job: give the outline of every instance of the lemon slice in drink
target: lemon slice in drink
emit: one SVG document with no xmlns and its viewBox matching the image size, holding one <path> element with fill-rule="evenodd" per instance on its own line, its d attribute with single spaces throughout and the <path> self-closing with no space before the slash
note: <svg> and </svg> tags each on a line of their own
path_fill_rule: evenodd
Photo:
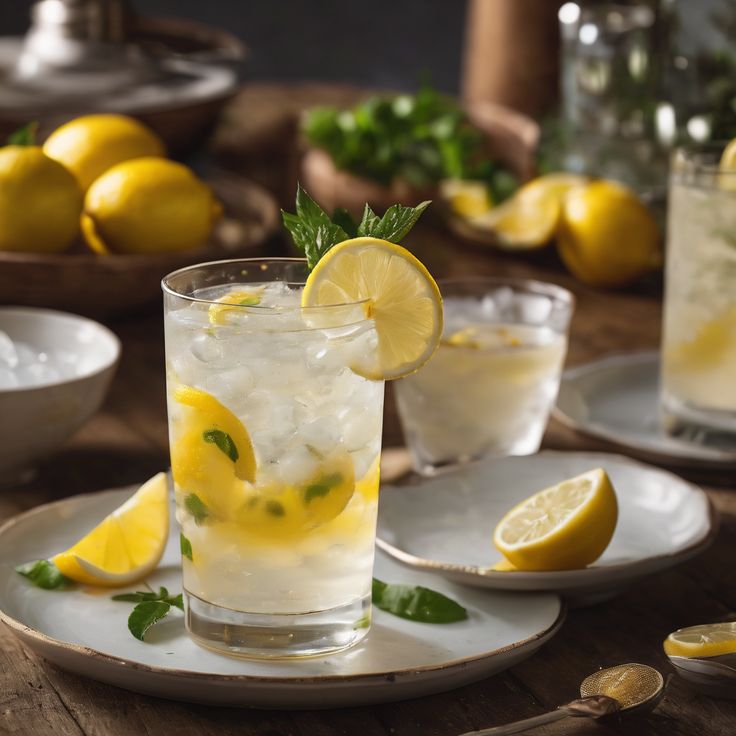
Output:
<svg viewBox="0 0 736 736">
<path fill-rule="evenodd" d="M 263 287 L 256 287 L 256 288 L 245 290 L 235 290 L 219 298 L 216 303 L 209 306 L 208 313 L 208 317 L 211 324 L 220 325 L 229 324 L 230 318 L 241 312 L 240 306 L 256 306 L 260 303 L 263 291 Z"/>
<path fill-rule="evenodd" d="M 362 237 L 345 241 L 335 246 L 322 257 L 308 277 L 302 296 L 302 307 L 315 307 L 349 303 L 367 300 L 366 314 L 373 319 L 378 339 L 377 354 L 365 358 L 364 362 L 350 367 L 358 374 L 373 380 L 394 379 L 415 371 L 429 359 L 439 343 L 443 324 L 442 300 L 437 285 L 423 264 L 403 247 L 378 238 Z"/>
<path fill-rule="evenodd" d="M 694 657 L 710 657 L 736 653 L 736 622 L 722 622 L 717 623 L 694 626 L 677 630 L 669 635 L 663 644 L 665 653 L 671 656 Z"/>
<path fill-rule="evenodd" d="M 91 531 L 67 550 L 56 555 L 52 560 L 63 574 L 76 581 L 87 584 L 112 587 L 125 585 L 145 577 L 157 566 L 163 554 L 169 531 L 168 485 L 165 473 L 158 473 L 140 487 L 131 498 L 105 518 Z"/>
<path fill-rule="evenodd" d="M 508 562 L 520 570 L 559 570 L 583 568 L 596 560 L 610 543 L 616 525 L 618 510 L 615 492 L 606 472 L 599 468 L 567 480 L 541 491 L 522 502 L 508 512 L 496 527 L 493 542 Z"/>
</svg>

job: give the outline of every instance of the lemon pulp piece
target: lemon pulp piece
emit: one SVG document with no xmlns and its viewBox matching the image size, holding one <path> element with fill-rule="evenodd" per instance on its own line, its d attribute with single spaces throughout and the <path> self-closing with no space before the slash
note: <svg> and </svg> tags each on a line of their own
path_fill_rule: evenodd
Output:
<svg viewBox="0 0 736 736">
<path fill-rule="evenodd" d="M 440 182 L 440 192 L 443 198 L 447 201 L 452 212 L 457 215 L 464 218 L 471 218 L 479 216 L 489 211 L 494 205 L 487 186 L 484 182 L 470 180 L 448 179 Z"/>
<path fill-rule="evenodd" d="M 110 514 L 91 531 L 67 550 L 56 555 L 51 559 L 65 576 L 82 583 L 111 587 L 125 585 L 144 577 L 156 567 L 162 557 L 168 537 L 169 522 L 168 490 L 166 473 L 158 473 L 141 486 L 136 493 L 121 506 Z"/>
<path fill-rule="evenodd" d="M 82 190 L 86 191 L 95 180 L 114 165 L 127 160 L 145 156 L 165 156 L 164 144 L 157 134 L 136 119 L 118 114 L 96 114 L 78 117 L 59 127 L 48 137 L 43 146 L 45 154 L 58 161 L 76 177 Z"/>
<path fill-rule="evenodd" d="M 483 349 L 520 347 L 524 345 L 523 341 L 517 336 L 511 333 L 507 327 L 501 325 L 485 324 L 478 325 L 468 325 L 442 340 L 442 344 L 452 347 L 460 347 L 478 350 Z"/>
<path fill-rule="evenodd" d="M 572 188 L 586 182 L 587 178 L 579 175 L 566 173 L 553 173 L 539 177 L 524 185 L 509 199 L 488 212 L 470 220 L 475 227 L 494 231 L 501 245 L 510 249 L 531 249 L 541 247 L 550 241 L 555 233 L 560 217 L 563 199 Z"/>
<path fill-rule="evenodd" d="M 606 472 L 599 468 L 564 481 L 541 491 L 522 502 L 508 512 L 496 527 L 493 540 L 495 545 L 512 565 L 521 570 L 558 570 L 582 568 L 594 562 L 603 552 L 610 542 L 616 525 L 618 510 L 615 492 Z"/>
<path fill-rule="evenodd" d="M 727 654 L 736 653 L 736 622 L 723 622 L 719 623 L 699 625 L 677 630 L 669 635 L 663 644 L 665 653 L 671 656 L 696 657 L 711 657 Z"/>
<path fill-rule="evenodd" d="M 327 306 L 369 300 L 368 311 L 374 322 L 378 340 L 377 355 L 367 357 L 358 365 L 350 366 L 356 373 L 372 380 L 394 379 L 415 371 L 429 359 L 439 343 L 443 324 L 442 300 L 437 285 L 423 264 L 405 248 L 381 239 L 363 237 L 341 242 L 322 257 L 308 277 L 302 295 L 302 307 Z"/>
<path fill-rule="evenodd" d="M 616 286 L 623 285 L 661 266 L 662 260 L 659 229 L 651 213 L 632 191 L 613 181 L 600 180 L 570 190 L 565 198 L 557 234 L 557 249 L 568 270 L 579 280 L 593 286 Z"/>
<path fill-rule="evenodd" d="M 173 400 L 193 410 L 185 415 L 183 422 L 184 431 L 180 440 L 174 443 L 172 455 L 172 469 L 175 481 L 185 490 L 201 490 L 201 484 L 207 484 L 210 474 L 223 475 L 215 469 L 223 468 L 231 470 L 233 475 L 242 481 L 254 482 L 256 474 L 256 461 L 253 446 L 247 430 L 235 414 L 209 393 L 191 386 L 179 385 L 173 391 Z"/>
<path fill-rule="evenodd" d="M 228 323 L 230 316 L 239 313 L 239 306 L 256 306 L 260 303 L 263 291 L 263 286 L 245 290 L 234 290 L 223 296 L 218 299 L 216 304 L 210 305 L 208 312 L 208 317 L 211 324 L 222 325 Z"/>
</svg>

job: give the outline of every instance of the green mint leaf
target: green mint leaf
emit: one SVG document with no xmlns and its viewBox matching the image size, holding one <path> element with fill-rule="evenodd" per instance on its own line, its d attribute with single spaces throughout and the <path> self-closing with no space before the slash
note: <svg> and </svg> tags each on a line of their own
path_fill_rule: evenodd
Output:
<svg viewBox="0 0 736 736">
<path fill-rule="evenodd" d="M 183 533 L 180 533 L 180 548 L 182 556 L 185 557 L 191 561 L 193 561 L 193 552 L 191 543 L 189 539 L 185 537 Z"/>
<path fill-rule="evenodd" d="M 379 608 L 400 617 L 417 622 L 443 624 L 467 619 L 467 610 L 456 602 L 440 593 L 421 586 L 412 586 L 386 583 L 374 578 L 372 588 L 372 595 L 373 603 Z"/>
<path fill-rule="evenodd" d="M 318 483 L 308 485 L 305 490 L 304 499 L 305 504 L 309 504 L 313 499 L 326 496 L 331 490 L 342 482 L 343 478 L 342 474 L 338 473 L 334 473 L 321 479 Z"/>
<path fill-rule="evenodd" d="M 6 145 L 31 146 L 36 145 L 36 136 L 39 125 L 38 121 L 32 121 L 24 125 L 12 133 L 7 139 Z"/>
<path fill-rule="evenodd" d="M 260 304 L 261 300 L 260 296 L 254 295 L 246 297 L 238 302 L 238 305 L 247 306 L 255 306 Z"/>
<path fill-rule="evenodd" d="M 111 596 L 111 600 L 122 602 L 130 602 L 139 603 L 145 601 L 150 601 L 157 600 L 158 596 L 154 593 L 144 592 L 134 592 L 130 593 L 118 594 Z"/>
<path fill-rule="evenodd" d="M 267 500 L 265 504 L 265 508 L 268 513 L 275 517 L 283 517 L 285 514 L 285 510 L 283 506 L 279 501 L 273 500 Z"/>
<path fill-rule="evenodd" d="M 128 626 L 129 630 L 133 636 L 143 642 L 146 633 L 152 625 L 167 615 L 171 607 L 169 603 L 162 601 L 144 601 L 135 606 L 128 619 Z"/>
<path fill-rule="evenodd" d="M 214 444 L 235 463 L 239 459 L 239 454 L 236 446 L 231 436 L 227 433 L 218 429 L 211 429 L 203 432 L 203 438 L 205 442 Z"/>
<path fill-rule="evenodd" d="M 165 602 L 170 604 L 170 605 L 174 606 L 183 611 L 184 609 L 183 601 L 183 597 L 181 593 L 176 596 L 166 598 Z"/>
<path fill-rule="evenodd" d="M 367 207 L 358 230 L 358 235 L 380 238 L 398 245 L 416 223 L 432 201 L 425 201 L 414 207 L 408 207 L 397 204 L 390 207 L 380 219 Z"/>
<path fill-rule="evenodd" d="M 51 560 L 37 560 L 31 562 L 16 566 L 15 571 L 26 578 L 36 586 L 43 589 L 50 590 L 64 589 L 73 585 L 73 581 L 61 573 L 57 566 Z"/>
<path fill-rule="evenodd" d="M 351 239 L 358 236 L 358 225 L 350 213 L 344 208 L 337 208 L 333 213 L 332 218 L 332 222 L 340 226 Z"/>
<path fill-rule="evenodd" d="M 371 623 L 371 616 L 369 612 L 356 622 L 353 627 L 353 630 L 357 630 L 370 627 Z"/>
<path fill-rule="evenodd" d="M 206 521 L 211 515 L 210 511 L 204 502 L 195 494 L 190 494 L 185 497 L 184 504 L 186 509 L 194 518 L 196 524 L 200 525 Z"/>
<path fill-rule="evenodd" d="M 282 211 L 282 217 L 284 225 L 291 233 L 295 246 L 304 252 L 308 266 L 311 270 L 323 255 L 332 247 L 338 243 L 348 239 L 348 235 L 341 226 L 333 222 L 327 214 L 307 193 L 299 184 L 297 189 L 296 202 L 296 215 Z"/>
</svg>

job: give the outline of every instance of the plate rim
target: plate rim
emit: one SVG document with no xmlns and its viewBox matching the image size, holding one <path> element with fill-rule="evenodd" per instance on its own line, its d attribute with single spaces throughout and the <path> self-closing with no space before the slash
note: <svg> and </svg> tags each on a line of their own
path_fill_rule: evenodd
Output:
<svg viewBox="0 0 736 736">
<path fill-rule="evenodd" d="M 495 582 L 493 589 L 510 590 L 497 584 L 503 581 L 532 582 L 542 575 L 551 587 L 533 589 L 525 588 L 530 592 L 553 592 L 557 590 L 586 589 L 586 578 L 598 577 L 617 578 L 616 574 L 629 568 L 652 561 L 671 564 L 655 566 L 654 570 L 643 571 L 638 576 L 633 569 L 632 580 L 652 574 L 659 569 L 666 569 L 694 556 L 709 547 L 716 538 L 720 525 L 720 514 L 704 489 L 666 469 L 649 465 L 633 458 L 616 453 L 589 451 L 565 451 L 545 449 L 531 456 L 510 456 L 501 459 L 512 459 L 517 462 L 533 457 L 548 456 L 568 456 L 606 455 L 617 461 L 667 475 L 686 485 L 705 500 L 709 528 L 702 537 L 685 548 L 672 553 L 649 556 L 635 562 L 618 563 L 599 567 L 586 567 L 581 569 L 549 571 L 500 571 L 476 566 L 442 562 L 418 556 L 404 550 L 383 539 L 377 534 L 376 545 L 401 563 L 423 571 L 438 573 L 446 573 Z M 587 585 L 599 587 L 609 582 L 614 586 L 617 580 L 591 580 Z"/>
<path fill-rule="evenodd" d="M 322 685 L 326 684 L 347 686 L 353 681 L 368 682 L 375 680 L 385 681 L 387 677 L 408 676 L 456 669 L 498 656 L 525 649 L 536 643 L 535 651 L 556 634 L 566 619 L 568 608 L 566 601 L 552 591 L 539 592 L 557 598 L 558 612 L 553 622 L 542 631 L 524 639 L 503 647 L 471 656 L 456 658 L 439 664 L 407 667 L 363 674 L 310 676 L 273 676 L 242 674 L 225 674 L 214 672 L 198 672 L 190 670 L 148 664 L 105 653 L 94 648 L 58 639 L 19 621 L 0 608 L 0 621 L 22 640 L 29 640 L 43 647 L 47 647 L 56 652 L 69 653 L 78 658 L 88 658 L 101 663 L 125 668 L 129 671 L 142 671 L 155 676 L 182 677 L 191 680 L 205 680 L 214 684 L 239 683 L 250 685 Z M 78 502 L 82 499 L 116 494 L 137 487 L 133 485 L 68 496 L 36 506 L 13 516 L 0 525 L 0 537 L 11 529 L 29 518 L 70 502 Z"/>
<path fill-rule="evenodd" d="M 559 392 L 551 413 L 554 418 L 564 426 L 582 435 L 606 442 L 622 452 L 634 452 L 638 457 L 652 458 L 657 462 L 692 468 L 717 469 L 733 466 L 736 461 L 736 451 L 731 453 L 713 448 L 707 455 L 689 453 L 685 451 L 688 446 L 684 444 L 682 453 L 674 453 L 650 443 L 643 447 L 628 443 L 622 436 L 606 429 L 599 424 L 583 423 L 562 409 L 558 401 L 564 384 L 570 385 L 581 377 L 612 367 L 618 366 L 632 367 L 637 364 L 658 363 L 660 358 L 660 350 L 639 350 L 624 352 L 614 352 L 566 369 L 562 373 Z"/>
</svg>

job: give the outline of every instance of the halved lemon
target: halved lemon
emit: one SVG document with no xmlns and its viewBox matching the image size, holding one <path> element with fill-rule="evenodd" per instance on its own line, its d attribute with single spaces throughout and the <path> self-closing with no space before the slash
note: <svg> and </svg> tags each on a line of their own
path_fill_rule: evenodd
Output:
<svg viewBox="0 0 736 736">
<path fill-rule="evenodd" d="M 583 568 L 596 560 L 608 546 L 616 526 L 618 511 L 616 495 L 606 472 L 599 468 L 564 481 L 539 492 L 517 505 L 506 514 L 496 527 L 493 542 L 507 561 L 520 570 L 559 570 Z"/>
<path fill-rule="evenodd" d="M 162 472 L 154 476 L 141 486 L 131 498 L 104 519 L 86 535 L 67 550 L 56 555 L 51 559 L 63 574 L 76 581 L 87 584 L 112 587 L 125 585 L 145 577 L 157 566 L 163 554 L 168 537 L 169 523 L 168 488 L 166 474 Z"/>
<path fill-rule="evenodd" d="M 710 624 L 698 625 L 677 630 L 669 635 L 663 644 L 665 653 L 671 656 L 694 657 L 710 657 L 728 654 L 736 653 L 736 622 L 722 622 Z"/>
<path fill-rule="evenodd" d="M 439 343 L 443 325 L 442 299 L 435 281 L 421 262 L 403 247 L 378 238 L 362 237 L 345 241 L 335 246 L 322 257 L 308 277 L 302 296 L 302 307 L 313 307 L 367 301 L 366 311 L 373 320 L 378 338 L 377 352 L 351 368 L 357 373 L 372 380 L 394 379 L 411 373 L 419 368 L 429 359 Z"/>
<path fill-rule="evenodd" d="M 516 250 L 533 249 L 543 246 L 551 240 L 555 233 L 561 215 L 563 198 L 572 188 L 588 181 L 587 177 L 563 172 L 549 174 L 539 177 L 524 185 L 509 199 L 485 213 L 468 220 L 474 227 L 493 231 L 503 247 Z"/>
</svg>

